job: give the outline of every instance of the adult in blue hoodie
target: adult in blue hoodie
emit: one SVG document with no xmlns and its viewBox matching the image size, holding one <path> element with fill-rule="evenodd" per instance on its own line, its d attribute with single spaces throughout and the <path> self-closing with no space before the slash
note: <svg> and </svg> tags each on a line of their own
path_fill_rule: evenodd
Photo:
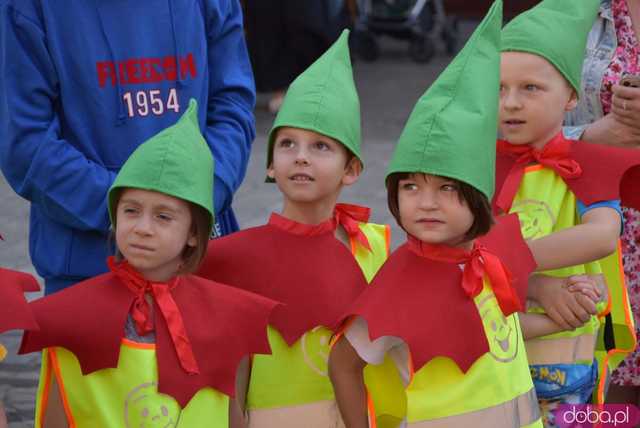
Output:
<svg viewBox="0 0 640 428">
<path fill-rule="evenodd" d="M 109 224 L 105 197 L 120 167 L 139 144 L 177 121 L 193 97 L 201 107 L 199 121 L 216 162 L 214 191 L 217 234 L 226 234 L 238 228 L 231 206 L 232 196 L 244 177 L 251 143 L 255 135 L 254 121 L 255 89 L 243 34 L 242 15 L 239 0 L 0 0 L 0 166 L 7 180 L 16 192 L 31 202 L 30 221 L 30 254 L 37 271 L 45 280 L 46 292 L 50 293 L 106 270 Z"/>
</svg>

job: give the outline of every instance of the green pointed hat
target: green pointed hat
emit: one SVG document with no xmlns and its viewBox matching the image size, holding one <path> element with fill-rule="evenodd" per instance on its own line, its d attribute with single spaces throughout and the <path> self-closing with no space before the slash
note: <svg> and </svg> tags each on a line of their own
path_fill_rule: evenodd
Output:
<svg viewBox="0 0 640 428">
<path fill-rule="evenodd" d="M 113 225 L 115 221 L 117 188 L 135 188 L 159 192 L 197 204 L 207 210 L 211 216 L 210 226 L 213 226 L 213 188 L 214 166 L 212 154 L 200 131 L 198 120 L 198 111 L 197 102 L 191 99 L 187 110 L 175 124 L 165 129 L 142 144 L 133 152 L 121 169 L 109 191 L 109 213 Z"/>
<path fill-rule="evenodd" d="M 348 44 L 349 30 L 344 30 L 338 40 L 306 70 L 295 79 L 288 89 L 283 103 L 277 115 L 269 135 L 267 158 L 267 167 L 271 164 L 273 146 L 277 128 L 285 126 L 306 129 L 332 138 L 340 142 L 362 162 L 361 149 L 361 137 L 360 104 L 354 81 Z"/>
<path fill-rule="evenodd" d="M 572 86 L 578 94 L 580 94 L 582 69 L 587 39 L 600 7 L 601 0 L 545 0 L 533 8 L 519 15 L 506 25 L 502 32 L 502 51 L 518 51 L 532 53 L 543 57 L 556 67 Z"/>
<path fill-rule="evenodd" d="M 500 29 L 502 25 L 502 0 L 496 0 L 487 15 L 477 28 L 465 46 L 416 104 L 401 135 L 388 168 L 387 175 L 400 172 L 419 172 L 448 177 L 470 184 L 491 199 L 494 191 L 495 157 L 499 95 L 500 43 Z"/>
</svg>

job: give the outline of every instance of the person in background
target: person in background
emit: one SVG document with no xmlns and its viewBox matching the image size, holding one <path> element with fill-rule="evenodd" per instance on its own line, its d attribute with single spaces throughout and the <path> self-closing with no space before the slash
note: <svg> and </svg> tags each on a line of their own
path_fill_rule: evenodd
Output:
<svg viewBox="0 0 640 428">
<path fill-rule="evenodd" d="M 276 113 L 282 104 L 287 89 L 294 79 L 320 57 L 338 37 L 342 29 L 349 26 L 349 20 L 347 8 L 343 0 L 245 0 L 247 40 L 258 92 L 272 92 L 267 109 L 272 113 Z"/>
<path fill-rule="evenodd" d="M 240 0 L 154 0 L 143 3 L 131 0 L 116 2 L 57 0 L 7 0 L 0 7 L 0 156 L 0 169 L 15 192 L 31 202 L 29 237 L 30 256 L 37 272 L 45 280 L 45 293 L 50 294 L 82 280 L 107 271 L 106 259 L 110 249 L 106 242 L 110 226 L 106 200 L 107 192 L 124 162 L 140 143 L 176 122 L 193 98 L 199 103 L 199 125 L 215 159 L 215 236 L 237 231 L 238 225 L 231 207 L 232 199 L 245 174 L 251 143 L 255 136 L 254 121 L 255 88 L 245 43 Z"/>
<path fill-rule="evenodd" d="M 577 107 L 566 115 L 564 132 L 567 137 L 587 142 L 640 149 L 640 88 L 623 86 L 620 80 L 628 74 L 640 77 L 640 0 L 602 0 L 598 13 L 588 37 L 586 53 L 582 69 L 582 83 Z M 622 205 L 625 227 L 621 240 L 624 268 L 632 311 L 634 315 L 637 335 L 640 330 L 640 211 Z M 636 348 L 618 367 L 612 374 L 607 401 L 640 404 L 640 351 Z"/>
</svg>

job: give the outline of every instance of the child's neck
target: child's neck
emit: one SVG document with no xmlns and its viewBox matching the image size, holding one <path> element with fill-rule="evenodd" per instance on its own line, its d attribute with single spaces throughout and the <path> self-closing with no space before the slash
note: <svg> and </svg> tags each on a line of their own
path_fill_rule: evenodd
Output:
<svg viewBox="0 0 640 428">
<path fill-rule="evenodd" d="M 168 282 L 173 278 L 178 275 L 180 265 L 175 266 L 172 264 L 167 264 L 166 266 L 158 267 L 149 270 L 141 269 L 134 267 L 142 276 L 145 280 L 152 282 L 164 283 Z"/>
<path fill-rule="evenodd" d="M 455 244 L 445 244 L 452 247 L 460 249 L 467 251 L 471 251 L 473 248 L 474 244 L 474 240 L 465 240 Z"/>
<path fill-rule="evenodd" d="M 326 221 L 333 217 L 335 206 L 335 200 L 331 203 L 320 203 L 316 202 L 306 203 L 293 202 L 285 199 L 282 212 L 282 216 L 290 220 L 303 224 L 316 225 Z"/>
<path fill-rule="evenodd" d="M 426 241 L 421 241 L 428 245 L 432 245 L 448 247 L 452 248 L 459 249 L 466 251 L 471 251 L 473 248 L 475 240 L 463 240 L 456 242 L 450 242 L 434 243 Z"/>
<path fill-rule="evenodd" d="M 538 151 L 542 151 L 547 144 L 559 133 L 562 131 L 561 124 L 558 128 L 551 132 L 545 134 L 536 139 L 528 144 L 529 146 Z"/>
</svg>

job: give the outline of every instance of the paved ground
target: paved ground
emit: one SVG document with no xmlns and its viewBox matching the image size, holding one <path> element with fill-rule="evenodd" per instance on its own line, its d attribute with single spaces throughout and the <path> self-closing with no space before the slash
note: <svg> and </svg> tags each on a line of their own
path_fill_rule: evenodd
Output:
<svg viewBox="0 0 640 428">
<path fill-rule="evenodd" d="M 366 165 L 364 173 L 359 182 L 345 191 L 342 200 L 367 205 L 374 209 L 373 221 L 392 224 L 394 229 L 394 246 L 402 240 L 402 236 L 386 208 L 386 195 L 384 187 L 384 172 L 396 141 L 415 102 L 451 58 L 442 53 L 426 65 L 418 65 L 410 61 L 406 54 L 406 43 L 384 39 L 382 57 L 378 62 L 370 64 L 358 62 L 354 68 L 361 100 L 363 124 L 363 149 Z M 280 209 L 279 195 L 275 185 L 263 183 L 266 143 L 266 136 L 274 117 L 264 110 L 266 101 L 260 98 L 257 113 L 257 137 L 254 145 L 246 179 L 236 195 L 234 206 L 242 226 L 247 227 L 262 224 L 271 212 Z M 15 333 L 0 334 L 0 341 L 9 349 L 10 355 L 0 366 L 0 402 L 4 402 L 10 423 L 10 428 L 25 428 L 33 426 L 33 404 L 38 373 L 39 356 L 17 357 L 15 353 L 21 336 Z M 28 256 L 28 203 L 16 195 L 0 174 L 0 231 L 6 242 L 0 242 L 0 266 L 34 272 Z M 468 35 L 473 27 L 473 23 L 463 22 L 461 26 L 463 34 Z"/>
</svg>

